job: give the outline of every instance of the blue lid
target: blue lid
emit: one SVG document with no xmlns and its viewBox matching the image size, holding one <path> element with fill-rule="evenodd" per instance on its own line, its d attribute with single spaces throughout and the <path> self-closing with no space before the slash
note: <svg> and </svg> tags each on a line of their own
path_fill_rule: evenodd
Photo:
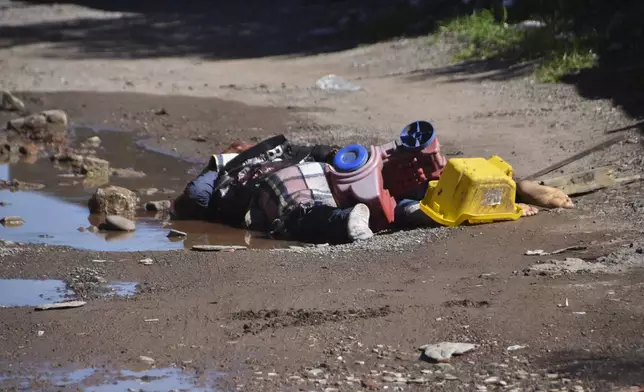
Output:
<svg viewBox="0 0 644 392">
<path fill-rule="evenodd" d="M 356 170 L 365 165 L 369 158 L 369 154 L 367 149 L 361 145 L 355 144 L 346 146 L 337 152 L 333 159 L 333 165 L 338 171 L 345 172 L 350 172 Z"/>
<path fill-rule="evenodd" d="M 400 139 L 403 146 L 409 149 L 422 149 L 428 146 L 435 139 L 435 131 L 432 124 L 426 121 L 416 121 L 406 126 L 400 133 Z"/>
</svg>

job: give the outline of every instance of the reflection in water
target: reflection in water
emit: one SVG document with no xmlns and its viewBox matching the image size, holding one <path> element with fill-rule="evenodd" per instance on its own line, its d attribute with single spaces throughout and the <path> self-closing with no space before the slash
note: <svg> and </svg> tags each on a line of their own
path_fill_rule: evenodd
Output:
<svg viewBox="0 0 644 392">
<path fill-rule="evenodd" d="M 289 243 L 273 241 L 261 234 L 249 232 L 214 223 L 197 221 L 178 221 L 164 222 L 165 216 L 142 213 L 136 218 L 137 230 L 133 232 L 78 232 L 79 227 L 99 226 L 104 217 L 88 214 L 87 202 L 99 184 L 84 182 L 62 177 L 69 174 L 58 169 L 45 158 L 32 165 L 21 162 L 10 165 L 0 165 L 0 179 L 9 180 L 16 179 L 27 182 L 45 184 L 45 188 L 39 191 L 15 192 L 0 189 L 0 201 L 8 204 L 0 209 L 0 216 L 21 216 L 26 223 L 19 227 L 0 227 L 0 238 L 21 242 L 61 245 L 90 250 L 119 251 L 167 250 L 188 248 L 198 244 L 227 245 L 242 245 L 257 248 L 287 247 Z M 114 167 L 131 168 L 145 172 L 146 176 L 142 178 L 132 178 L 110 177 L 110 183 L 135 190 L 145 188 L 169 189 L 180 192 L 193 175 L 187 174 L 192 165 L 166 155 L 149 151 L 136 146 L 132 141 L 130 134 L 119 132 L 94 132 L 76 129 L 78 141 L 97 135 L 103 140 L 97 156 L 110 161 Z M 171 239 L 166 236 L 171 228 L 188 233 L 188 237 Z M 141 196 L 142 202 L 165 199 L 171 196 L 162 193 L 152 196 Z"/>
<path fill-rule="evenodd" d="M 75 293 L 67 288 L 64 281 L 49 279 L 45 280 L 27 279 L 0 279 L 0 307 L 38 306 L 37 305 L 67 301 L 76 298 Z M 138 282 L 121 282 L 119 281 L 110 283 L 106 285 L 107 289 L 106 296 L 131 296 L 136 294 Z"/>
<path fill-rule="evenodd" d="M 8 307 L 25 306 L 35 306 L 47 303 L 61 302 L 74 295 L 72 291 L 66 289 L 66 285 L 63 281 L 50 279 L 46 280 L 8 279 L 0 279 L 0 306 Z"/>
<path fill-rule="evenodd" d="M 0 375 L 0 388 L 14 388 L 18 387 L 22 390 L 32 390 L 31 386 L 37 386 L 40 391 L 43 385 L 49 385 L 53 388 L 65 387 L 74 390 L 80 390 L 96 392 L 119 392 L 131 390 L 160 391 L 185 390 L 194 391 L 214 391 L 213 386 L 221 375 L 215 372 L 207 373 L 199 377 L 195 374 L 186 372 L 176 368 L 163 368 L 138 371 L 127 370 L 115 371 L 107 371 L 103 369 L 85 368 L 71 371 L 51 368 L 53 369 L 42 369 L 29 376 L 14 376 Z"/>
</svg>

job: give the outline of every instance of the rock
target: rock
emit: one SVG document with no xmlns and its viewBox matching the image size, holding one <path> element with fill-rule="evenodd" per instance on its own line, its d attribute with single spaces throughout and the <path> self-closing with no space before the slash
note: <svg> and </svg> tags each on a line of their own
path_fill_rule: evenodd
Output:
<svg viewBox="0 0 644 392">
<path fill-rule="evenodd" d="M 314 368 L 306 371 L 306 375 L 309 377 L 313 378 L 317 378 L 318 377 L 324 373 L 324 369 Z"/>
<path fill-rule="evenodd" d="M 134 170 L 135 169 L 129 168 L 122 169 L 116 168 L 115 168 L 111 170 L 111 174 L 114 176 L 125 178 L 141 178 L 146 176 L 146 174 L 142 172 Z"/>
<path fill-rule="evenodd" d="M 150 258 L 140 259 L 139 263 L 145 265 L 150 265 L 154 264 L 154 263 L 153 259 Z"/>
<path fill-rule="evenodd" d="M 4 110 L 13 111 L 17 111 L 21 112 L 25 111 L 26 107 L 22 100 L 16 97 L 7 90 L 3 90 L 1 93 L 0 109 Z"/>
<path fill-rule="evenodd" d="M 160 201 L 152 201 L 145 204 L 145 210 L 148 211 L 169 211 L 171 208 L 172 204 L 170 200 L 162 200 Z"/>
<path fill-rule="evenodd" d="M 476 349 L 478 347 L 474 344 L 466 343 L 442 342 L 441 343 L 424 345 L 419 348 L 423 352 L 426 357 L 439 362 L 447 361 L 454 355 L 460 355 Z"/>
<path fill-rule="evenodd" d="M 428 380 L 422 377 L 418 378 L 409 379 L 405 380 L 406 383 L 411 384 L 425 384 L 429 381 Z M 401 380 L 404 378 L 400 378 Z"/>
<path fill-rule="evenodd" d="M 498 377 L 492 376 L 494 377 L 490 377 L 486 378 L 483 382 L 486 384 L 492 384 L 500 386 L 506 386 L 507 384 L 508 383 L 502 380 Z"/>
<path fill-rule="evenodd" d="M 102 141 L 101 140 L 98 136 L 93 136 L 85 140 L 84 144 L 91 147 L 95 148 L 99 147 Z"/>
<path fill-rule="evenodd" d="M 83 301 L 68 301 L 70 302 L 65 302 L 49 304 L 44 304 L 38 306 L 34 309 L 39 311 L 46 310 L 62 309 L 82 307 L 87 303 Z"/>
<path fill-rule="evenodd" d="M 145 356 L 140 356 L 139 359 L 140 361 L 149 365 L 151 365 L 155 363 L 155 361 L 153 358 Z"/>
<path fill-rule="evenodd" d="M 88 207 L 92 213 L 103 213 L 109 215 L 117 215 L 129 217 L 133 216 L 136 210 L 140 200 L 138 196 L 132 191 L 122 187 L 111 185 L 96 190 L 96 191 L 88 203 Z"/>
<path fill-rule="evenodd" d="M 22 118 L 14 119 L 8 122 L 7 127 L 9 130 L 13 130 L 30 139 L 48 142 L 61 142 L 65 140 L 66 134 L 66 130 L 68 123 L 67 115 L 63 111 L 57 110 L 50 110 L 40 113 L 32 114 Z"/>
<path fill-rule="evenodd" d="M 203 251 L 205 252 L 214 251 L 233 252 L 237 250 L 244 250 L 248 248 L 246 246 L 226 245 L 194 245 L 191 250 L 198 251 Z"/>
<path fill-rule="evenodd" d="M 105 177 L 109 176 L 110 170 L 110 165 L 108 161 L 94 157 L 85 157 L 82 159 L 81 170 L 81 174 L 85 175 L 89 177 Z"/>
<path fill-rule="evenodd" d="M 46 117 L 47 122 L 51 123 L 56 124 L 64 125 L 66 127 L 68 124 L 68 119 L 67 115 L 64 111 L 60 110 L 47 110 L 40 113 Z"/>
<path fill-rule="evenodd" d="M 77 230 L 80 232 L 85 232 L 86 230 L 86 228 L 81 226 L 81 228 L 80 226 Z"/>
<path fill-rule="evenodd" d="M 39 152 L 39 148 L 36 144 L 32 143 L 28 143 L 20 146 L 19 149 L 20 154 L 25 155 L 35 155 Z"/>
<path fill-rule="evenodd" d="M 522 345 L 514 345 L 507 347 L 506 351 L 514 351 L 523 349 L 527 347 L 528 346 Z"/>
<path fill-rule="evenodd" d="M 106 222 L 103 228 L 107 230 L 128 231 L 135 231 L 136 227 L 135 223 L 131 220 L 121 216 L 115 215 L 108 215 L 106 218 Z"/>
<path fill-rule="evenodd" d="M 346 91 L 353 92 L 358 91 L 362 88 L 360 86 L 349 81 L 343 78 L 336 75 L 331 74 L 321 78 L 316 81 L 316 86 L 320 89 L 327 91 Z"/>
<path fill-rule="evenodd" d="M 22 217 L 16 216 L 7 216 L 0 219 L 0 224 L 4 225 L 5 226 L 20 226 L 24 224 L 24 220 Z"/>
<path fill-rule="evenodd" d="M 97 227 L 93 225 L 92 225 L 88 227 L 87 230 L 88 231 L 92 233 L 95 233 L 99 231 L 98 227 Z"/>
<path fill-rule="evenodd" d="M 445 380 L 449 381 L 453 381 L 458 380 L 458 377 L 455 376 L 448 373 L 446 374 L 444 374 L 442 378 Z"/>
<path fill-rule="evenodd" d="M 375 380 L 369 378 L 365 378 L 361 380 L 361 386 L 366 389 L 372 391 L 377 391 L 381 390 L 381 385 Z"/>
<path fill-rule="evenodd" d="M 156 188 L 144 188 L 142 189 L 137 190 L 137 191 L 138 194 L 144 196 L 150 196 L 155 194 L 160 191 Z"/>
<path fill-rule="evenodd" d="M 172 229 L 168 234 L 167 237 L 183 237 L 187 236 L 187 233 Z"/>
<path fill-rule="evenodd" d="M 58 153 L 51 156 L 50 159 L 52 162 L 59 163 L 69 164 L 74 167 L 80 169 L 83 163 L 84 158 L 82 155 L 71 153 Z"/>
<path fill-rule="evenodd" d="M 42 189 L 46 186 L 42 184 L 36 184 L 23 182 L 16 179 L 10 181 L 0 180 L 0 189 L 8 189 L 13 192 L 20 191 L 38 190 Z"/>
</svg>

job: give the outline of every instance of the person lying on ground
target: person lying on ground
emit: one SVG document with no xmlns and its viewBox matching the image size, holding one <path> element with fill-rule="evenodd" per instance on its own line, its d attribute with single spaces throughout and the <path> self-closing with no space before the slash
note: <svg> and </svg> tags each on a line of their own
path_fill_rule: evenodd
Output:
<svg viewBox="0 0 644 392">
<path fill-rule="evenodd" d="M 309 242 L 343 243 L 370 238 L 374 235 L 368 224 L 370 215 L 368 207 L 362 203 L 348 208 L 337 207 L 324 173 L 324 166 L 331 162 L 338 147 L 320 145 L 311 147 L 289 146 L 307 159 L 294 161 L 264 162 L 259 166 L 267 166 L 258 180 L 251 183 L 242 183 L 235 186 L 226 197 L 217 197 L 216 184 L 223 167 L 238 156 L 233 153 L 215 155 L 206 169 L 186 187 L 183 194 L 175 201 L 175 216 L 185 219 L 219 220 L 232 225 L 269 232 L 274 238 L 286 238 Z M 552 208 L 574 208 L 571 199 L 558 189 L 544 186 L 532 181 L 521 180 L 517 184 L 517 199 L 526 217 L 538 213 L 537 207 Z M 397 227 L 429 226 L 433 221 L 420 210 L 419 203 L 425 192 L 425 184 L 415 195 L 399 200 L 395 212 L 395 223 Z M 238 143 L 226 151 L 246 152 L 251 144 Z"/>
</svg>

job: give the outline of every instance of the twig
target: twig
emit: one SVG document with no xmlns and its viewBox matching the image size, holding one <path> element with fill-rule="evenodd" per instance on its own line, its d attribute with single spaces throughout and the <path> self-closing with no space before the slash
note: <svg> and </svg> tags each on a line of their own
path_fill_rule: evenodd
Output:
<svg viewBox="0 0 644 392">
<path fill-rule="evenodd" d="M 556 163 L 540 171 L 528 176 L 522 179 L 527 180 L 533 180 L 543 176 L 583 158 L 592 153 L 608 147 L 626 139 L 626 135 L 622 134 L 601 143 L 564 160 Z"/>
</svg>

